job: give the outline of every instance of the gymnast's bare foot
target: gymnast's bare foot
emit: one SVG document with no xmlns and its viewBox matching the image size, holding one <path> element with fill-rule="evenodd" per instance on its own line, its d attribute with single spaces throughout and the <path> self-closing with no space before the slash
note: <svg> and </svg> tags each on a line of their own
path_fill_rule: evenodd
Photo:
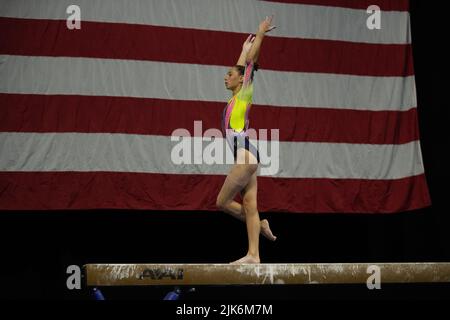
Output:
<svg viewBox="0 0 450 320">
<path fill-rule="evenodd" d="M 260 221 L 261 230 L 261 234 L 268 239 L 272 241 L 275 241 L 277 237 L 273 235 L 271 230 L 267 219 L 265 219 Z"/>
<path fill-rule="evenodd" d="M 259 257 L 255 257 L 248 254 L 247 255 L 240 259 L 230 263 L 231 264 L 259 264 L 260 262 L 260 261 Z"/>
</svg>

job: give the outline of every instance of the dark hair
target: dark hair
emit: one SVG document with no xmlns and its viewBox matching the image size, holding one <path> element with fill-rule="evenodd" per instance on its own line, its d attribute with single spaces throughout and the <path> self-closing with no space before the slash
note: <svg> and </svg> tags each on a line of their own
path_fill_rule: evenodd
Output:
<svg viewBox="0 0 450 320">
<path fill-rule="evenodd" d="M 236 65 L 234 66 L 240 75 L 244 75 L 245 71 L 245 66 L 240 65 Z M 252 75 L 251 73 L 251 80 L 253 81 L 254 72 L 258 71 L 259 67 L 258 63 L 254 63 Z"/>
</svg>

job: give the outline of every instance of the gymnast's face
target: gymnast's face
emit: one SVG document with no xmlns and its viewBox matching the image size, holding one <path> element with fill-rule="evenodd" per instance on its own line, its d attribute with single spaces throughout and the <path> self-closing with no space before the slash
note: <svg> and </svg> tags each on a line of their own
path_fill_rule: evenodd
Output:
<svg viewBox="0 0 450 320">
<path fill-rule="evenodd" d="M 225 81 L 225 85 L 228 90 L 232 90 L 236 89 L 239 85 L 243 83 L 243 75 L 240 75 L 239 71 L 234 67 L 231 67 L 228 71 L 224 78 Z"/>
</svg>

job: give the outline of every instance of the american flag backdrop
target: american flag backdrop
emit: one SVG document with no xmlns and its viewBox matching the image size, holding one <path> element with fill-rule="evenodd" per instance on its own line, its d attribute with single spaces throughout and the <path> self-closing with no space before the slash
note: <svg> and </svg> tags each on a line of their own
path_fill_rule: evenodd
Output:
<svg viewBox="0 0 450 320">
<path fill-rule="evenodd" d="M 277 28 L 265 37 L 259 60 L 260 70 L 255 73 L 253 103 L 250 115 L 250 127 L 256 129 L 279 129 L 279 168 L 278 173 L 258 176 L 258 210 L 263 211 L 358 213 L 389 213 L 427 207 L 430 203 L 420 146 L 408 0 L 288 0 L 270 1 L 248 0 L 0 0 L 0 209 L 14 210 L 83 209 L 216 210 L 216 199 L 230 165 L 176 164 L 171 161 L 171 133 L 178 128 L 184 128 L 194 136 L 194 121 L 202 121 L 202 129 L 219 128 L 223 108 L 231 96 L 224 86 L 223 78 L 229 67 L 236 63 L 244 40 L 256 30 L 260 20 L 273 13 Z M 380 29 L 368 29 L 368 8 L 373 3 L 381 8 Z M 80 7 L 81 29 L 68 29 L 67 20 L 72 14 L 66 11 L 71 4 Z"/>
</svg>

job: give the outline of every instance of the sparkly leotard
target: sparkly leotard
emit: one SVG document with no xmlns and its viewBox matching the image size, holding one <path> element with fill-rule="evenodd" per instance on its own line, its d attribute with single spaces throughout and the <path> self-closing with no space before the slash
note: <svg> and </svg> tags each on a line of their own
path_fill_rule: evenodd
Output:
<svg viewBox="0 0 450 320">
<path fill-rule="evenodd" d="M 254 67 L 254 63 L 251 61 L 246 63 L 244 75 L 244 80 L 240 91 L 229 100 L 223 111 L 222 118 L 222 130 L 228 144 L 233 152 L 235 161 L 237 154 L 237 149 L 244 148 L 254 155 L 258 162 L 260 162 L 259 153 L 256 147 L 253 146 L 250 142 L 246 131 L 247 131 L 249 123 L 249 112 L 251 108 L 253 91 L 252 75 Z"/>
</svg>

